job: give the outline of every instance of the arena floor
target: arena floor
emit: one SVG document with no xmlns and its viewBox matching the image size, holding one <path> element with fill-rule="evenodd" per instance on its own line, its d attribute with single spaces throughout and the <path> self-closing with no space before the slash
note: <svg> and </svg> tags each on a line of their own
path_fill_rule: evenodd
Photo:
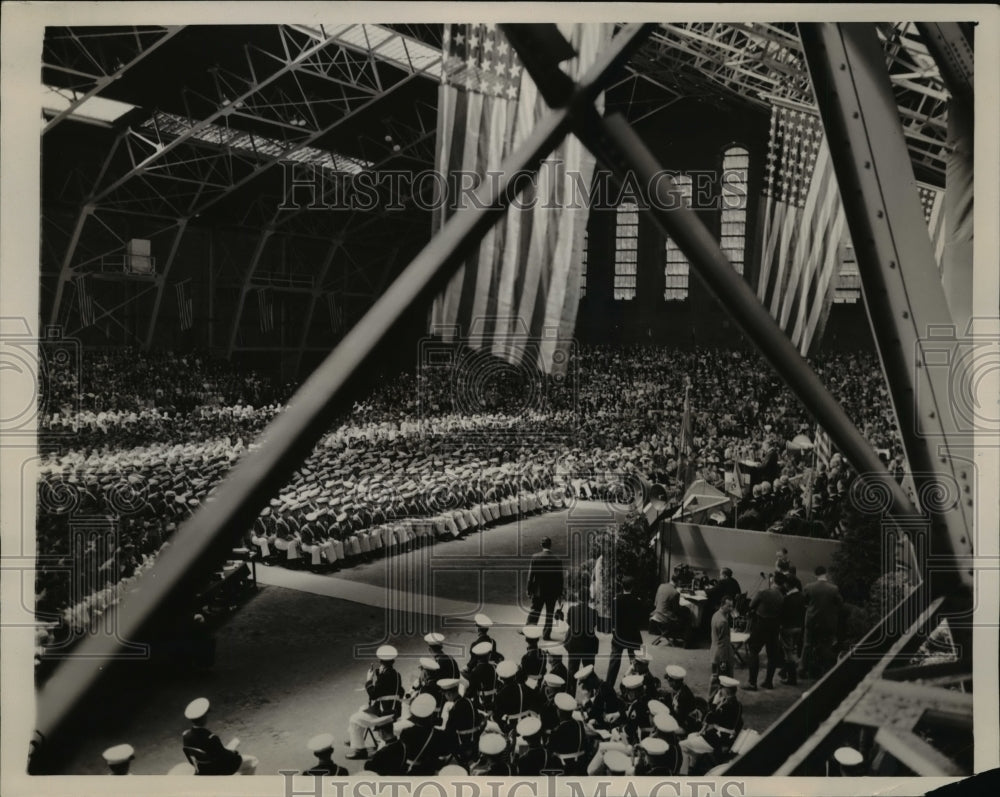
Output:
<svg viewBox="0 0 1000 797">
<path fill-rule="evenodd" d="M 240 750 L 260 758 L 259 775 L 308 768 L 313 760 L 305 744 L 316 733 L 333 732 L 338 745 L 334 758 L 352 773 L 362 770 L 363 762 L 345 760 L 346 717 L 366 702 L 362 686 L 374 647 L 388 640 L 400 650 L 399 668 L 407 684 L 426 649 L 421 636 L 435 629 L 448 635 L 450 652 L 464 664 L 474 629 L 468 618 L 483 610 L 498 624 L 493 635 L 505 656 L 520 658 L 525 642 L 518 633 L 526 614 L 515 558 L 537 552 L 542 536 L 551 536 L 556 554 L 572 553 L 568 530 L 592 528 L 614 518 L 611 510 L 597 503 L 582 503 L 567 511 L 533 517 L 409 554 L 376 561 L 328 577 L 273 567 L 258 567 L 259 592 L 217 632 L 218 652 L 214 669 L 206 674 L 177 674 L 123 688 L 121 704 L 96 721 L 60 774 L 105 774 L 101 751 L 113 744 L 127 742 L 135 746 L 134 774 L 163 774 L 184 761 L 179 738 L 187 726 L 182 714 L 188 701 L 203 695 L 213 702 L 208 726 L 226 742 L 235 735 L 241 740 Z M 653 672 L 659 676 L 669 662 L 683 665 L 695 694 L 705 694 L 710 683 L 706 640 L 699 648 L 684 650 L 661 645 L 651 648 Z M 746 727 L 762 731 L 800 695 L 803 688 L 780 686 L 772 692 L 741 693 Z M 611 637 L 602 635 L 597 671 L 605 672 Z"/>
</svg>

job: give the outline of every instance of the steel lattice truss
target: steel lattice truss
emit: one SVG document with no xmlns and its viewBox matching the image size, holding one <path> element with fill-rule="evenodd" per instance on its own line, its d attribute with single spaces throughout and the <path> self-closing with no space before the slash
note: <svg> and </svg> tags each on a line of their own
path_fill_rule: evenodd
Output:
<svg viewBox="0 0 1000 797">
<path fill-rule="evenodd" d="M 440 25 L 317 25 L 279 25 L 272 40 L 244 45 L 239 56 L 208 69 L 207 79 L 181 88 L 179 106 L 136 110 L 121 127 L 96 175 L 68 174 L 66 183 L 88 183 L 79 193 L 85 197 L 60 266 L 50 322 L 65 320 L 64 288 L 81 275 L 106 271 L 131 237 L 172 239 L 158 265 L 155 280 L 158 308 L 181 236 L 193 218 L 240 195 L 237 224 L 257 232 L 260 243 L 243 277 L 240 306 L 259 279 L 274 284 L 258 267 L 264 243 L 277 232 L 328 242 L 339 253 L 322 262 L 309 291 L 345 289 L 344 275 L 359 274 L 347 255 L 371 239 L 383 212 L 344 214 L 348 224 L 332 237 L 327 220 L 296 208 L 288 189 L 253 194 L 252 181 L 282 163 L 313 170 L 311 178 L 320 194 L 342 196 L 351 177 L 384 168 L 431 168 L 437 110 L 428 102 L 401 102 L 380 116 L 377 135 L 369 123 L 356 130 L 357 120 L 379 113 L 379 102 L 408 84 L 440 81 Z M 778 101 L 816 109 L 797 27 L 794 23 L 661 23 L 630 63 L 623 83 L 642 81 L 658 88 L 663 100 L 628 110 L 633 123 L 683 97 L 695 96 L 765 110 Z M 112 92 L 115 83 L 184 30 L 179 27 L 53 28 L 46 33 L 42 80 L 57 83 L 71 105 L 46 120 L 46 134 L 95 96 Z M 917 178 L 928 184 L 944 185 L 949 92 L 914 23 L 886 23 L 878 28 Z M 375 277 L 345 284 L 365 295 L 385 280 Z M 240 312 L 229 334 L 229 353 L 237 346 Z M 158 313 L 154 309 L 144 344 L 151 345 Z M 350 138 L 349 152 L 337 147 L 344 135 Z"/>
<path fill-rule="evenodd" d="M 796 25 L 792 23 L 664 23 L 632 62 L 629 68 L 637 78 L 650 81 L 675 97 L 708 95 L 722 101 L 735 101 L 766 109 L 778 99 L 815 109 L 815 103 Z M 914 23 L 897 23 L 878 26 L 911 158 L 926 180 L 943 187 L 947 152 L 947 108 L 949 96 L 934 61 L 920 37 Z"/>
</svg>

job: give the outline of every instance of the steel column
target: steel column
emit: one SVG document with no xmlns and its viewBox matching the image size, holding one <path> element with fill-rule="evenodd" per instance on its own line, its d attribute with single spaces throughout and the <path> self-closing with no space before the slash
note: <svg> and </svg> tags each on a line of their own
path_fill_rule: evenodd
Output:
<svg viewBox="0 0 1000 797">
<path fill-rule="evenodd" d="M 882 51 L 873 26 L 866 24 L 808 24 L 799 27 L 861 274 L 866 305 L 918 495 L 931 497 L 923 502 L 931 521 L 930 554 L 945 568 L 949 557 L 972 555 L 972 461 L 962 461 L 960 451 L 971 452 L 971 429 L 963 433 L 956 417 L 953 392 L 955 374 L 940 357 L 951 352 L 954 367 L 965 330 L 955 330 L 933 254 Z M 972 569 L 934 572 L 935 594 L 959 584 L 972 587 Z"/>
</svg>

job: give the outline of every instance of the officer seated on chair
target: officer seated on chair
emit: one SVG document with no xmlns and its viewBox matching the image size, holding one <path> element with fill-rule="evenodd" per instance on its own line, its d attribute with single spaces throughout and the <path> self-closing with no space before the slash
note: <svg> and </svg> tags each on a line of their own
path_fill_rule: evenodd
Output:
<svg viewBox="0 0 1000 797">
<path fill-rule="evenodd" d="M 238 739 L 232 740 L 228 745 L 224 745 L 219 738 L 205 727 L 210 704 L 206 698 L 198 698 L 187 705 L 184 716 L 191 722 L 192 727 L 185 731 L 182 737 L 183 751 L 188 760 L 195 769 L 195 775 L 254 775 L 259 762 L 255 756 L 241 755 L 236 749 L 239 743 Z"/>
<path fill-rule="evenodd" d="M 358 710 L 349 718 L 350 750 L 345 757 L 349 759 L 362 759 L 368 756 L 366 737 L 382 717 L 389 716 L 394 720 L 399 718 L 402 710 L 401 699 L 404 693 L 402 678 L 393 666 L 399 652 L 391 645 L 383 645 L 376 650 L 377 665 L 370 666 L 366 679 L 365 687 L 369 700 L 369 705 Z"/>
<path fill-rule="evenodd" d="M 700 733 L 692 734 L 680 743 L 685 755 L 687 767 L 683 774 L 701 774 L 701 758 L 709 757 L 709 767 L 722 763 L 728 758 L 732 746 L 742 727 L 742 706 L 735 696 L 740 682 L 728 676 L 720 676 L 720 688 L 713 697 L 707 713 Z"/>
<path fill-rule="evenodd" d="M 130 775 L 130 763 L 135 757 L 135 752 L 133 746 L 126 744 L 119 744 L 105 750 L 102 755 L 107 765 L 111 775 L 119 776 Z"/>
</svg>

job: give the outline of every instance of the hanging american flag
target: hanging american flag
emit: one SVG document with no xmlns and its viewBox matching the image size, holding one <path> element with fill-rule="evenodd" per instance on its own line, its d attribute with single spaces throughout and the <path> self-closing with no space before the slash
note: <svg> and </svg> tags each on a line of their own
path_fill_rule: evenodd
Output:
<svg viewBox="0 0 1000 797">
<path fill-rule="evenodd" d="M 90 326 L 95 323 L 94 306 L 94 302 L 85 276 L 80 276 L 75 281 L 77 292 L 80 318 L 82 327 Z"/>
<path fill-rule="evenodd" d="M 822 428 L 817 427 L 814 441 L 816 459 L 817 463 L 825 470 L 829 468 L 830 462 L 833 455 L 833 448 L 832 441 Z"/>
<path fill-rule="evenodd" d="M 589 195 L 595 159 L 572 134 L 558 146 L 541 169 L 536 181 L 521 194 L 521 208 L 511 207 L 504 218 L 485 235 L 477 251 L 467 259 L 432 307 L 431 328 L 451 341 L 457 332 L 474 348 L 490 348 L 493 353 L 512 362 L 531 362 L 546 372 L 561 372 L 565 366 L 568 344 L 574 330 L 580 293 L 582 255 L 588 211 L 583 202 L 569 203 L 563 199 Z M 495 25 L 445 25 L 444 64 L 439 95 L 436 158 L 438 172 L 449 177 L 450 204 L 436 212 L 433 223 L 436 232 L 457 208 L 456 174 L 474 174 L 481 180 L 489 172 L 498 173 L 503 160 L 525 140 L 547 107 L 508 41 Z M 570 78 L 579 79 L 611 36 L 611 24 L 576 24 L 559 26 L 578 56 L 561 65 Z"/>
<path fill-rule="evenodd" d="M 944 191 L 927 185 L 918 184 L 918 191 L 925 220 L 927 224 L 936 262 L 940 271 L 943 264 L 944 249 L 946 236 L 945 231 Z"/>
<path fill-rule="evenodd" d="M 182 331 L 187 331 L 193 326 L 193 299 L 187 296 L 187 280 L 175 284 L 175 290 L 178 309 L 179 326 Z"/>
<path fill-rule="evenodd" d="M 269 333 L 273 331 L 274 327 L 274 322 L 273 301 L 269 291 L 265 289 L 258 289 L 257 293 L 260 328 L 262 332 Z"/>
<path fill-rule="evenodd" d="M 832 298 L 841 264 L 841 244 L 846 234 L 844 211 L 820 119 L 815 113 L 774 103 L 772 107 L 770 137 L 762 202 L 762 250 L 758 297 L 803 355 L 807 354 L 813 341 L 819 337 L 828 306 Z"/>
</svg>

